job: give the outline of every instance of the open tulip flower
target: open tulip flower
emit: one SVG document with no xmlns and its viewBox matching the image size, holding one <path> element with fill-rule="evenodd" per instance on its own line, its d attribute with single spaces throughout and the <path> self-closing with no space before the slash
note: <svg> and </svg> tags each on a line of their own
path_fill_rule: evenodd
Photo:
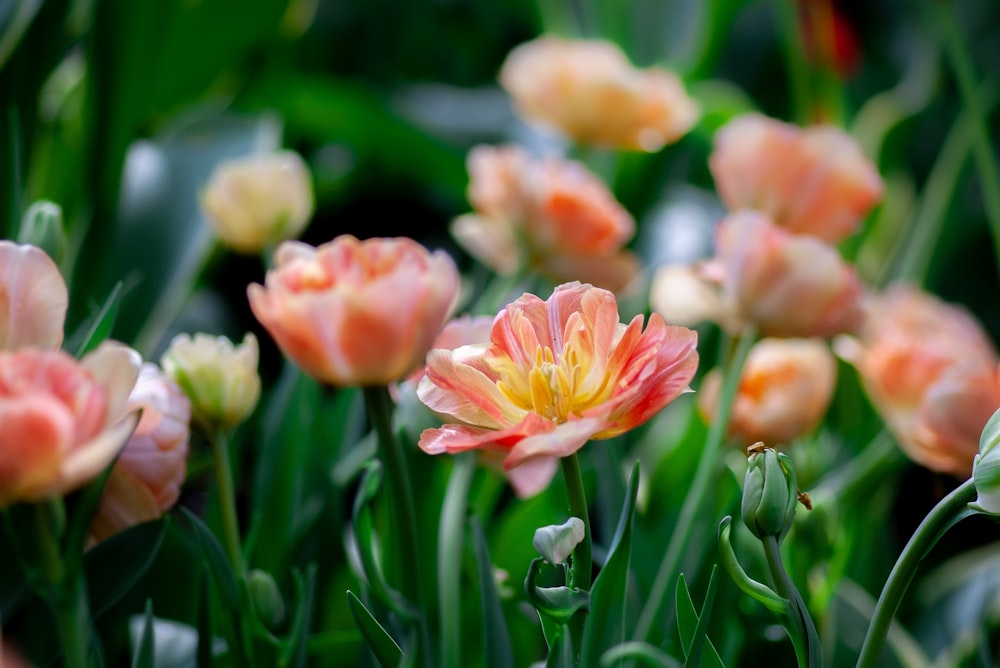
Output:
<svg viewBox="0 0 1000 668">
<path fill-rule="evenodd" d="M 627 325 L 620 322 L 614 294 L 585 284 L 571 283 L 558 286 L 547 301 L 527 293 L 504 309 L 494 320 L 489 343 L 429 352 L 426 375 L 417 390 L 421 400 L 438 413 L 452 416 L 458 422 L 422 432 L 419 447 L 431 454 L 483 449 L 502 454 L 506 470 L 525 467 L 539 476 L 550 475 L 558 458 L 572 455 L 590 439 L 607 439 L 641 425 L 686 390 L 697 368 L 696 333 L 686 328 L 667 325 L 663 318 L 653 313 L 644 331 L 642 316 L 637 316 Z"/>
</svg>

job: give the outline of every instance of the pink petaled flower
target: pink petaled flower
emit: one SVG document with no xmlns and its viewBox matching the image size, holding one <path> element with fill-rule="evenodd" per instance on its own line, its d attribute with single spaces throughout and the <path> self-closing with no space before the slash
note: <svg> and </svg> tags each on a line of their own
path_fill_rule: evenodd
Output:
<svg viewBox="0 0 1000 668">
<path fill-rule="evenodd" d="M 883 184 L 876 167 L 863 153 L 854 139 L 832 125 L 801 128 L 756 114 L 746 114 L 733 119 L 717 132 L 713 151 L 709 163 L 720 197 L 731 211 L 750 209 L 767 214 L 779 225 L 793 233 L 810 235 L 835 244 L 854 232 L 872 207 L 882 198 Z"/>
<path fill-rule="evenodd" d="M 499 273 L 509 275 L 526 268 L 531 268 L 558 281 L 581 279 L 612 290 L 621 290 L 638 275 L 639 263 L 634 254 L 622 249 L 634 234 L 635 226 L 631 217 L 614 198 L 604 183 L 579 163 L 555 158 L 536 159 L 517 146 L 494 147 L 478 146 L 471 151 L 468 158 L 470 181 L 468 196 L 477 213 L 460 216 L 452 225 L 452 235 L 470 253 Z"/>
<path fill-rule="evenodd" d="M 844 337 L 837 340 L 837 352 L 857 368 L 867 393 L 909 457 L 930 469 L 965 476 L 970 473 L 982 430 L 990 416 L 1000 405 L 1000 380 L 997 353 L 981 326 L 962 308 L 945 303 L 933 296 L 907 286 L 894 286 L 871 300 L 864 323 L 857 338 Z"/>
<path fill-rule="evenodd" d="M 508 55 L 499 75 L 501 85 L 510 93 L 519 112 L 529 120 L 539 122 L 562 132 L 575 141 L 631 150 L 656 151 L 687 133 L 698 119 L 698 108 L 687 95 L 680 80 L 672 73 L 659 68 L 635 69 L 617 45 L 604 41 L 568 41 L 549 35 L 518 46 Z"/>
<path fill-rule="evenodd" d="M 135 416 L 126 416 L 126 400 L 135 383 L 141 361 L 137 353 L 121 344 L 106 342 L 79 361 L 61 351 L 28 348 L 15 352 L 0 352 L 0 508 L 19 501 L 36 501 L 62 495 L 86 483 L 108 466 L 135 426 Z"/>
<path fill-rule="evenodd" d="M 731 437 L 739 439 L 745 446 L 760 441 L 770 444 L 786 444 L 815 427 L 825 413 L 832 395 L 836 378 L 836 362 L 826 342 L 816 339 L 764 339 L 753 345 L 742 373 L 730 417 L 728 432 Z M 713 369 L 703 380 L 698 396 L 699 409 L 710 419 L 716 414 L 722 378 L 720 369 Z"/>
<path fill-rule="evenodd" d="M 102 540 L 133 525 L 158 518 L 177 502 L 185 476 L 190 433 L 191 403 L 178 386 L 155 365 L 146 362 L 141 368 L 137 382 L 128 400 L 127 410 L 142 409 L 140 420 L 113 468 L 96 514 L 91 523 L 90 532 L 94 539 Z"/>
<path fill-rule="evenodd" d="M 432 343 L 453 310 L 458 297 L 459 277 L 455 264 L 445 252 L 432 253 L 408 238 L 358 240 L 347 234 L 316 248 L 297 242 L 285 242 L 276 250 L 273 269 L 267 273 L 265 286 L 254 284 L 247 288 L 251 309 L 285 354 L 316 379 L 337 385 L 383 385 L 400 379 L 422 362 Z"/>
<path fill-rule="evenodd" d="M 500 312 L 493 324 L 489 343 L 460 347 L 454 350 L 432 350 L 428 357 L 427 374 L 418 387 L 418 397 L 435 412 L 451 416 L 459 422 L 424 431 L 418 445 L 429 454 L 479 449 L 499 454 L 507 471 L 522 468 L 527 478 L 551 476 L 559 458 L 573 454 L 589 440 L 610 438 L 643 424 L 687 389 L 697 367 L 696 333 L 686 328 L 669 326 L 654 313 L 643 331 L 643 316 L 636 316 L 627 326 L 620 322 L 614 294 L 585 284 L 571 283 L 557 287 L 547 302 L 527 293 Z"/>
<path fill-rule="evenodd" d="M 62 343 L 65 317 L 68 304 L 68 289 L 56 265 L 40 248 L 29 245 L 19 245 L 9 241 L 0 241 L 0 350 L 15 350 L 27 347 L 57 349 Z"/>
</svg>

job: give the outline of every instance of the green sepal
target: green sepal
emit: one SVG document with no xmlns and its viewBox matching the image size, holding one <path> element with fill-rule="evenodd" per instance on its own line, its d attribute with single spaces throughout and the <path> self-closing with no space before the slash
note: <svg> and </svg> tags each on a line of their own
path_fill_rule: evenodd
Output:
<svg viewBox="0 0 1000 668">
<path fill-rule="evenodd" d="M 541 613 L 560 624 L 566 624 L 577 610 L 589 610 L 590 596 L 589 592 L 565 586 L 547 587 L 539 587 L 534 584 L 542 565 L 547 561 L 542 558 L 536 558 L 531 561 L 525 581 L 525 588 L 529 599 L 535 608 Z"/>
</svg>

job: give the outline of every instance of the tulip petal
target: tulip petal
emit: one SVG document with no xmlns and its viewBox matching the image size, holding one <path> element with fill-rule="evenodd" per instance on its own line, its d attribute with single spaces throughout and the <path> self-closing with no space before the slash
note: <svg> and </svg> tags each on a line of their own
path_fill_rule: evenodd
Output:
<svg viewBox="0 0 1000 668">
<path fill-rule="evenodd" d="M 523 464 L 527 461 L 540 456 L 547 457 L 564 457 L 573 454 L 596 434 L 614 427 L 614 422 L 597 418 L 585 418 L 573 420 L 557 425 L 551 430 L 527 436 L 516 443 L 504 461 L 504 467 L 508 471 Z"/>
<path fill-rule="evenodd" d="M 68 304 L 68 289 L 56 265 L 48 255 L 37 247 L 26 245 L 19 245 L 9 241 L 0 241 L 0 350 L 14 350 L 29 346 L 55 350 L 62 344 L 65 317 Z"/>
</svg>

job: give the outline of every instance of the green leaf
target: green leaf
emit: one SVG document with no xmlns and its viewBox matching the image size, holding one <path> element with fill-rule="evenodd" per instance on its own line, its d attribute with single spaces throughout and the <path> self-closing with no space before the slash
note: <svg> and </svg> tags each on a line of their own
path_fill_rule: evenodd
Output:
<svg viewBox="0 0 1000 668">
<path fill-rule="evenodd" d="M 682 668 L 682 664 L 678 660 L 654 646 L 644 642 L 636 641 L 630 641 L 610 648 L 602 655 L 600 664 L 601 668 L 608 668 L 627 659 L 636 660 L 640 663 L 659 668 Z"/>
<path fill-rule="evenodd" d="M 587 591 L 565 586 L 539 587 L 534 584 L 541 566 L 547 562 L 541 558 L 534 558 L 531 563 L 525 581 L 525 587 L 528 597 L 532 604 L 540 613 L 561 624 L 566 624 L 576 611 L 588 608 L 590 601 L 590 595 Z"/>
<path fill-rule="evenodd" d="M 99 311 L 94 315 L 86 329 L 79 328 L 74 334 L 72 340 L 79 339 L 79 342 L 72 346 L 75 351 L 75 355 L 78 359 L 92 350 L 109 337 L 117 319 L 122 296 L 123 283 L 119 280 L 114 286 Z"/>
<path fill-rule="evenodd" d="M 724 664 L 711 642 L 706 637 L 707 630 L 716 587 L 716 578 L 717 566 L 713 565 L 705 601 L 699 616 L 689 591 L 684 574 L 679 575 L 676 593 L 677 624 L 682 646 L 686 658 L 684 666 L 696 666 L 703 665 L 707 668 L 724 668 Z M 703 660 L 702 650 L 706 642 L 709 649 Z"/>
<path fill-rule="evenodd" d="M 573 651 L 571 634 L 569 626 L 560 626 L 561 631 L 556 636 L 550 647 L 549 653 L 545 665 L 546 668 L 574 668 L 573 657 Z"/>
<path fill-rule="evenodd" d="M 307 661 L 308 643 L 314 604 L 314 596 L 316 581 L 316 566 L 313 562 L 307 566 L 304 578 L 299 572 L 293 573 L 297 597 L 297 605 L 285 652 L 283 658 L 282 665 L 297 668 L 305 668 Z"/>
<path fill-rule="evenodd" d="M 639 466 L 636 462 L 629 480 L 625 501 L 616 531 L 609 548 L 608 557 L 591 590 L 591 604 L 585 627 L 581 657 L 581 665 L 587 666 L 596 665 L 605 650 L 624 641 L 627 591 L 633 517 L 639 481 Z"/>
<path fill-rule="evenodd" d="M 483 646 L 484 668 L 513 668 L 514 664 L 512 649 L 506 621 L 496 587 L 487 541 L 481 525 L 474 516 L 470 521 L 472 531 L 482 605 Z"/>
<path fill-rule="evenodd" d="M 180 512 L 191 528 L 194 535 L 200 544 L 207 560 L 213 576 L 211 579 L 214 583 L 224 605 L 231 611 L 235 612 L 239 611 L 239 592 L 237 580 L 224 551 L 221 545 L 216 537 L 202 520 L 182 506 Z"/>
<path fill-rule="evenodd" d="M 215 635 L 208 581 L 210 577 L 207 565 L 203 564 L 201 570 L 199 593 L 199 601 L 197 623 L 198 639 L 196 656 L 197 660 L 197 668 L 212 668 L 214 661 L 213 645 Z"/>
<path fill-rule="evenodd" d="M 85 554 L 84 565 L 92 617 L 98 617 L 110 608 L 131 590 L 153 563 L 163 542 L 170 521 L 168 516 L 161 520 L 140 524 L 114 535 L 99 543 Z"/>
<path fill-rule="evenodd" d="M 383 668 L 394 668 L 399 665 L 403 657 L 402 650 L 385 629 L 373 616 L 353 592 L 347 590 L 347 596 L 350 609 L 357 624 L 369 647 Z"/>
<path fill-rule="evenodd" d="M 152 601 L 147 598 L 142 630 L 137 641 L 132 663 L 132 668 L 155 668 L 155 660 L 154 653 L 155 645 L 153 609 Z"/>
</svg>

